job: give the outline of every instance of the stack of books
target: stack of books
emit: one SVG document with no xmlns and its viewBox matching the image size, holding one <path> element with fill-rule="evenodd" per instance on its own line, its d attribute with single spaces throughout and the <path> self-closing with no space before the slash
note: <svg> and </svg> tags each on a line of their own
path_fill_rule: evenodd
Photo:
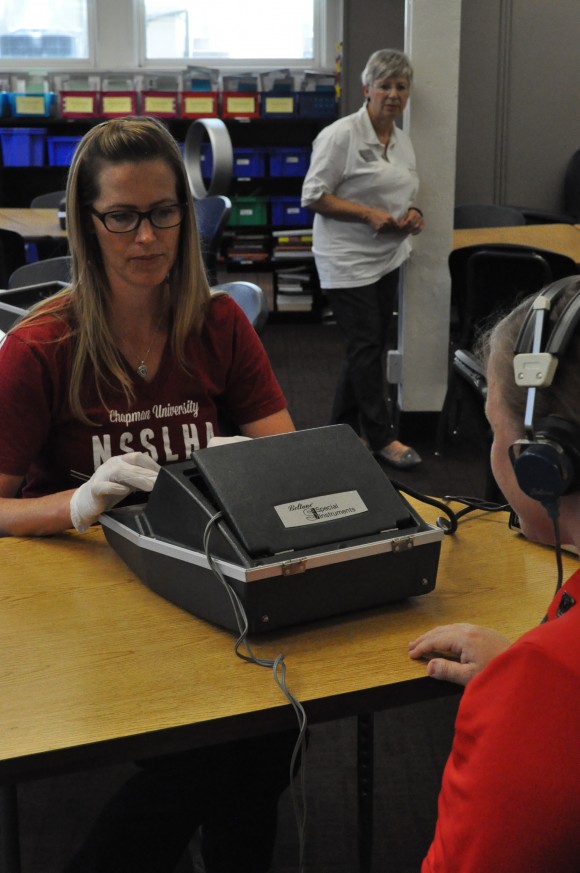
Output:
<svg viewBox="0 0 580 873">
<path fill-rule="evenodd" d="M 312 290 L 313 279 L 311 270 L 300 267 L 275 270 L 276 304 L 277 311 L 285 311 L 306 312 L 311 310 L 313 301 Z"/>
<path fill-rule="evenodd" d="M 252 265 L 263 262 L 268 262 L 270 255 L 270 239 L 268 233 L 235 233 L 230 242 L 226 244 L 225 251 L 225 259 L 227 264 L 241 266 Z"/>
<path fill-rule="evenodd" d="M 272 232 L 273 242 L 272 257 L 272 261 L 291 259 L 313 260 L 312 247 L 312 228 L 301 229 L 294 228 Z"/>
</svg>

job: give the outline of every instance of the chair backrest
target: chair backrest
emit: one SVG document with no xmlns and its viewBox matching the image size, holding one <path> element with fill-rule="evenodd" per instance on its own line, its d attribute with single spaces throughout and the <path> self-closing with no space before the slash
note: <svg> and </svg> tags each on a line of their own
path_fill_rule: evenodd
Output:
<svg viewBox="0 0 580 873">
<path fill-rule="evenodd" d="M 452 302 L 456 309 L 459 321 L 458 344 L 463 348 L 471 348 L 477 332 L 500 314 L 509 310 L 525 297 L 537 291 L 550 282 L 577 273 L 577 266 L 571 258 L 553 252 L 531 247 L 499 244 L 491 245 L 482 244 L 454 250 L 448 258 L 452 285 Z"/>
<path fill-rule="evenodd" d="M 65 200 L 66 194 L 66 190 L 60 190 L 58 191 L 50 192 L 38 195 L 31 200 L 30 207 L 33 208 L 58 208 L 62 201 Z"/>
<path fill-rule="evenodd" d="M 215 279 L 215 273 L 220 242 L 230 214 L 232 206 L 231 200 L 224 195 L 215 195 L 194 201 L 195 214 L 202 253 L 205 265 L 209 275 L 210 285 Z"/>
<path fill-rule="evenodd" d="M 0 337 L 9 330 L 22 315 L 26 314 L 27 309 L 5 302 L 0 299 Z"/>
<path fill-rule="evenodd" d="M 16 232 L 6 229 L 0 229 L 0 288 L 7 288 L 10 276 L 16 269 L 26 263 L 26 251 L 24 239 Z"/>
<path fill-rule="evenodd" d="M 254 283 L 247 281 L 234 281 L 212 286 L 212 292 L 219 291 L 228 293 L 242 309 L 255 329 L 257 333 L 262 333 L 268 319 L 268 309 L 265 295 L 262 289 Z"/>
<path fill-rule="evenodd" d="M 11 274 L 8 281 L 8 288 L 14 288 L 54 281 L 60 281 L 66 283 L 70 283 L 71 273 L 71 266 L 72 260 L 70 256 L 59 256 L 61 257 L 50 258 L 34 262 L 20 267 Z"/>
<path fill-rule="evenodd" d="M 492 204 L 462 204 L 455 207 L 454 212 L 454 229 L 461 229 L 524 225 L 526 221 L 522 212 L 512 207 Z"/>
</svg>

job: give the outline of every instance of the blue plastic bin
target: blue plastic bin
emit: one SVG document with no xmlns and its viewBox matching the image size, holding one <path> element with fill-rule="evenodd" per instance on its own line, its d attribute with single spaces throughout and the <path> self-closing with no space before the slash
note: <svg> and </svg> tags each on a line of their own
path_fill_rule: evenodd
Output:
<svg viewBox="0 0 580 873">
<path fill-rule="evenodd" d="M 265 149 L 261 148 L 247 148 L 235 147 L 233 150 L 233 174 L 235 178 L 247 178 L 264 177 L 266 173 Z"/>
<path fill-rule="evenodd" d="M 272 147 L 269 151 L 269 171 L 271 177 L 304 177 L 307 171 L 310 161 L 311 149 L 307 147 L 290 148 L 282 147 Z"/>
<path fill-rule="evenodd" d="M 76 147 L 81 140 L 81 136 L 47 136 L 48 165 L 53 166 L 70 166 Z"/>
<path fill-rule="evenodd" d="M 42 128 L 0 128 L 0 138 L 2 145 L 2 156 L 4 166 L 43 166 L 45 149 L 46 129 Z"/>
<path fill-rule="evenodd" d="M 272 225 L 294 227 L 292 226 L 308 227 L 312 226 L 313 218 L 313 212 L 301 206 L 300 197 L 286 196 L 273 197 L 271 199 L 271 217 Z"/>
</svg>

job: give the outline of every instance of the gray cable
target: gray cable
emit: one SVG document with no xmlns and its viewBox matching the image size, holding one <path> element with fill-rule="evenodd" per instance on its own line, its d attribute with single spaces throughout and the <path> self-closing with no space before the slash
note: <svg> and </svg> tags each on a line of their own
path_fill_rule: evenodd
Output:
<svg viewBox="0 0 580 873">
<path fill-rule="evenodd" d="M 290 691 L 286 683 L 286 666 L 283 653 L 279 653 L 274 659 L 260 658 L 255 655 L 247 638 L 249 623 L 242 603 L 237 593 L 225 578 L 220 568 L 209 551 L 209 539 L 214 526 L 220 526 L 222 511 L 215 513 L 208 521 L 203 534 L 203 543 L 205 555 L 212 572 L 224 587 L 230 600 L 238 627 L 239 636 L 234 645 L 234 650 L 237 656 L 246 661 L 264 667 L 272 669 L 274 680 L 295 711 L 299 728 L 299 732 L 290 761 L 290 787 L 299 840 L 299 860 L 298 873 L 304 873 L 304 858 L 307 812 L 306 793 L 306 752 L 307 716 L 301 703 Z M 295 767 L 301 759 L 300 778 L 300 793 L 295 790 Z M 242 645 L 246 652 L 239 651 Z"/>
</svg>

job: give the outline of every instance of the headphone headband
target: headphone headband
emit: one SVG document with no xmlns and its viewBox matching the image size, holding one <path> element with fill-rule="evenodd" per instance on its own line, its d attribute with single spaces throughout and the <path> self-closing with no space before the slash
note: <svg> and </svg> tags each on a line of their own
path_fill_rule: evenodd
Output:
<svg viewBox="0 0 580 873">
<path fill-rule="evenodd" d="M 549 416 L 534 424 L 534 408 L 537 388 L 550 386 L 555 376 L 559 361 L 564 354 L 580 320 L 580 278 L 566 277 L 547 286 L 536 296 L 520 328 L 514 351 L 514 373 L 516 384 L 527 389 L 527 395 L 524 425 L 527 439 L 517 441 L 510 449 L 510 457 L 519 486 L 527 495 L 541 502 L 552 517 L 556 514 L 560 496 L 577 488 L 580 481 L 580 432 L 574 424 L 557 416 Z M 547 337 L 548 318 L 553 306 L 567 289 L 574 292 Z"/>
</svg>

